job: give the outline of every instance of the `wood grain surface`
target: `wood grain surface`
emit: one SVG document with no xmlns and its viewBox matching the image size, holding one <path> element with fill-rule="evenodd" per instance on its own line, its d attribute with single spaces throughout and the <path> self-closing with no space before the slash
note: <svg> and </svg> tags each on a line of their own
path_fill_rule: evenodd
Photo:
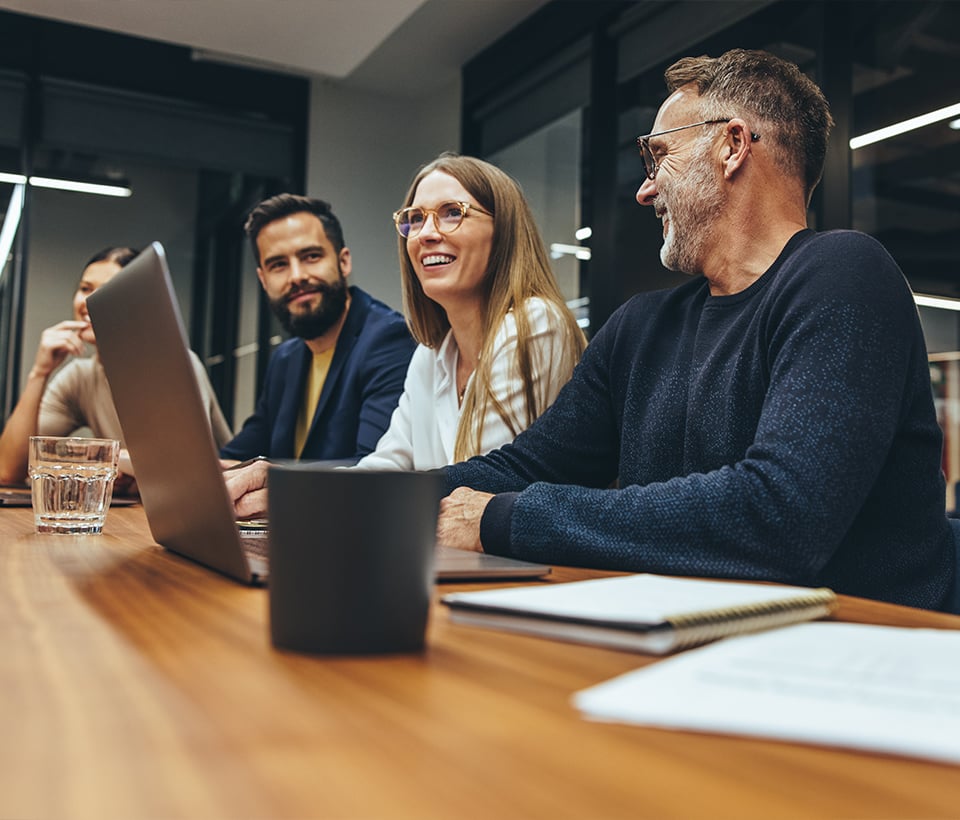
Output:
<svg viewBox="0 0 960 820">
<path fill-rule="evenodd" d="M 581 719 L 569 702 L 573 692 L 655 660 L 644 656 L 449 624 L 445 608 L 435 602 L 424 653 L 371 657 L 322 657 L 275 651 L 268 641 L 267 590 L 246 588 L 163 550 L 152 542 L 141 507 L 111 509 L 103 536 L 35 535 L 30 509 L 0 509 L 0 620 L 4 644 L 0 664 L 3 700 L 0 740 L 0 817 L 153 817 L 522 818 L 689 817 L 734 818 L 848 817 L 960 817 L 960 768 L 913 760 L 775 742 L 593 723 Z M 837 618 L 860 622 L 960 629 L 960 618 L 844 597 Z M 552 582 L 595 577 L 604 573 L 557 567 Z M 435 593 L 476 588 L 481 584 L 443 584 Z"/>
</svg>

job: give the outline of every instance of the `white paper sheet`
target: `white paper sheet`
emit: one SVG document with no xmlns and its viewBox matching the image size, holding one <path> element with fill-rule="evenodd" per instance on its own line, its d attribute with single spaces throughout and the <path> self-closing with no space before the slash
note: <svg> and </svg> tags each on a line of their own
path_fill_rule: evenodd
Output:
<svg viewBox="0 0 960 820">
<path fill-rule="evenodd" d="M 960 763 L 960 631 L 915 629 L 821 622 L 802 624 L 726 640 L 668 659 L 575 694 L 574 702 L 587 718 L 681 729 L 763 737 L 889 753 Z"/>
</svg>

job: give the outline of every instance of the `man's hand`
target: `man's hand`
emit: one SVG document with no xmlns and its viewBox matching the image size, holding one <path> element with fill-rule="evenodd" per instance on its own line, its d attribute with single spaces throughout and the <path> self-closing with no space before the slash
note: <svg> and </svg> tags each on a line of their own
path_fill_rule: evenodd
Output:
<svg viewBox="0 0 960 820">
<path fill-rule="evenodd" d="M 235 515 L 238 520 L 267 517 L 267 480 L 269 461 L 260 459 L 241 467 L 226 469 L 223 474 L 228 494 L 234 505 Z"/>
<path fill-rule="evenodd" d="M 439 544 L 460 549 L 479 552 L 483 551 L 480 539 L 480 523 L 484 510 L 493 495 L 462 487 L 457 489 L 441 501 L 437 532 L 437 539 Z"/>
</svg>

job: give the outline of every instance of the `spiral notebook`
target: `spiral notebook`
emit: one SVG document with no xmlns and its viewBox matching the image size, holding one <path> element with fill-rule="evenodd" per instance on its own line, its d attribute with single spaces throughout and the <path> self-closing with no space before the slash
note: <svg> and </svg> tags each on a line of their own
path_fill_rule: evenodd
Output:
<svg viewBox="0 0 960 820">
<path fill-rule="evenodd" d="M 838 606 L 836 596 L 830 589 L 691 579 L 642 574 L 550 585 L 447 594 L 440 600 L 450 608 L 451 622 L 501 629 L 567 641 L 592 644 L 653 654 L 664 654 L 731 635 L 757 631 L 827 616 Z"/>
</svg>

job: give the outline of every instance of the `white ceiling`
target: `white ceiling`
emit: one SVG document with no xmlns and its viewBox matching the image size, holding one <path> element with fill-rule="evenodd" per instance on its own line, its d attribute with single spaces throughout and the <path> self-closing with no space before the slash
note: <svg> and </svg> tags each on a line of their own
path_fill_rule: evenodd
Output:
<svg viewBox="0 0 960 820">
<path fill-rule="evenodd" d="M 198 56 L 310 76 L 329 77 L 355 86 L 392 94 L 419 93 L 455 79 L 462 64 L 547 2 L 543 0 L 0 0 L 0 8 L 191 47 Z"/>
</svg>

